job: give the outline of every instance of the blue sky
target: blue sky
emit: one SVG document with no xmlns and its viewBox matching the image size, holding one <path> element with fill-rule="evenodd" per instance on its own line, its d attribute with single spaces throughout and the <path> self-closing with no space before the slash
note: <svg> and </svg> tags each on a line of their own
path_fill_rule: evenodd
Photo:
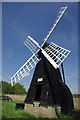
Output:
<svg viewBox="0 0 80 120">
<path fill-rule="evenodd" d="M 17 70 L 27 61 L 32 54 L 30 50 L 24 45 L 24 42 L 28 35 L 32 36 L 40 45 L 44 42 L 43 41 L 44 37 L 47 35 L 53 24 L 54 23 L 59 11 L 60 7 L 68 5 L 68 8 L 62 18 L 59 22 L 54 31 L 47 42 L 49 42 L 47 43 L 53 42 L 67 49 L 71 50 L 71 52 L 64 62 L 64 68 L 66 80 L 66 84 L 68 85 L 72 92 L 73 93 L 77 93 L 78 89 L 78 4 L 76 3 L 64 3 L 44 2 L 40 3 L 34 2 L 24 2 L 26 3 L 18 2 L 14 2 L 10 3 L 2 3 L 2 59 L 3 79 L 7 81 L 8 82 L 10 82 L 10 77 L 12 77 Z M 23 84 L 27 90 L 28 86 L 29 87 L 32 77 L 34 70 L 35 69 L 33 69 L 30 74 L 32 74 L 30 76 L 23 78 L 24 79 L 20 81 L 20 84 Z"/>
</svg>

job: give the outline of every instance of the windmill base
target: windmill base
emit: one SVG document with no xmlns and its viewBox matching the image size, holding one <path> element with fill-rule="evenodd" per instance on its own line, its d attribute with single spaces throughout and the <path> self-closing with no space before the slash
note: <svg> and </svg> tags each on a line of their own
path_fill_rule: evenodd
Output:
<svg viewBox="0 0 80 120">
<path fill-rule="evenodd" d="M 50 106 L 43 106 L 39 104 L 41 103 L 37 102 L 32 103 L 34 104 L 25 104 L 24 110 L 28 113 L 33 115 L 37 117 L 49 118 L 53 118 L 57 115 L 55 114 L 60 114 L 61 112 L 61 107 L 59 106 L 52 106 L 54 107 Z"/>
</svg>

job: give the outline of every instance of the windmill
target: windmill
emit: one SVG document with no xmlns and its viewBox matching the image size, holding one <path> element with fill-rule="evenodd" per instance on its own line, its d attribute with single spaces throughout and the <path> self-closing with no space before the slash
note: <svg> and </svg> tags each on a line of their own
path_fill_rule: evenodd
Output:
<svg viewBox="0 0 80 120">
<path fill-rule="evenodd" d="M 72 109 L 73 109 L 73 102 L 72 95 L 69 89 L 66 84 L 62 81 L 61 75 L 59 69 L 60 64 L 62 67 L 63 77 L 65 82 L 63 66 L 62 64 L 65 59 L 70 53 L 71 51 L 68 50 L 60 46 L 55 44 L 56 43 L 51 42 L 51 44 L 46 43 L 46 42 L 54 30 L 56 26 L 60 20 L 66 10 L 68 6 L 64 7 L 61 7 L 61 8 L 58 15 L 56 20 L 51 29 L 47 35 L 44 39 L 44 41 L 42 45 L 41 46 L 30 36 L 25 40 L 24 44 L 30 49 L 33 54 L 25 64 L 12 76 L 11 81 L 11 85 L 13 86 L 18 82 L 24 77 L 29 75 L 30 71 L 36 66 L 36 67 L 31 84 L 29 89 L 28 94 L 25 100 L 26 103 L 33 103 L 33 101 L 40 101 L 41 104 L 51 105 L 58 104 L 62 107 L 62 112 L 67 113 Z"/>
</svg>

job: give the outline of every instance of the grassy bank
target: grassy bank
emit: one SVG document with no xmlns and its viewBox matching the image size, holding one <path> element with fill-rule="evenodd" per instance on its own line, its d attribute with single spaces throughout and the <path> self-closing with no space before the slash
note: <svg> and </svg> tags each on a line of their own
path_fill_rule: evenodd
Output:
<svg viewBox="0 0 80 120">
<path fill-rule="evenodd" d="M 2 101 L 2 118 L 36 118 L 36 117 L 25 112 L 23 108 L 23 110 L 21 109 L 16 109 L 16 103 L 14 100 L 13 102 L 9 101 Z M 70 120 L 74 120 L 72 119 L 71 118 L 73 117 L 65 115 L 61 113 L 60 116 L 59 120 L 60 119 L 63 120 L 61 119 L 65 118 L 69 119 L 70 118 Z M 19 103 L 23 103 L 23 101 L 16 101 Z M 42 119 L 40 118 L 42 117 L 38 118 L 36 119 Z M 55 118 L 58 118 L 56 115 Z M 45 119 L 50 120 L 48 118 Z M 54 119 L 54 118 L 53 117 L 53 119 Z"/>
<path fill-rule="evenodd" d="M 16 109 L 16 103 L 14 102 L 8 101 L 10 102 L 6 101 L 2 101 L 2 118 L 36 118 L 34 116 L 27 114 L 24 110 L 20 109 Z"/>
</svg>

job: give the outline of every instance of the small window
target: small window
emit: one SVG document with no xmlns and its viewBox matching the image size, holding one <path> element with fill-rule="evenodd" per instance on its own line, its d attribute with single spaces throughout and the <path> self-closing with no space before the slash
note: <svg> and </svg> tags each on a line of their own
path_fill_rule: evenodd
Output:
<svg viewBox="0 0 80 120">
<path fill-rule="evenodd" d="M 39 82 L 43 81 L 43 78 L 38 78 L 37 82 Z"/>
</svg>

